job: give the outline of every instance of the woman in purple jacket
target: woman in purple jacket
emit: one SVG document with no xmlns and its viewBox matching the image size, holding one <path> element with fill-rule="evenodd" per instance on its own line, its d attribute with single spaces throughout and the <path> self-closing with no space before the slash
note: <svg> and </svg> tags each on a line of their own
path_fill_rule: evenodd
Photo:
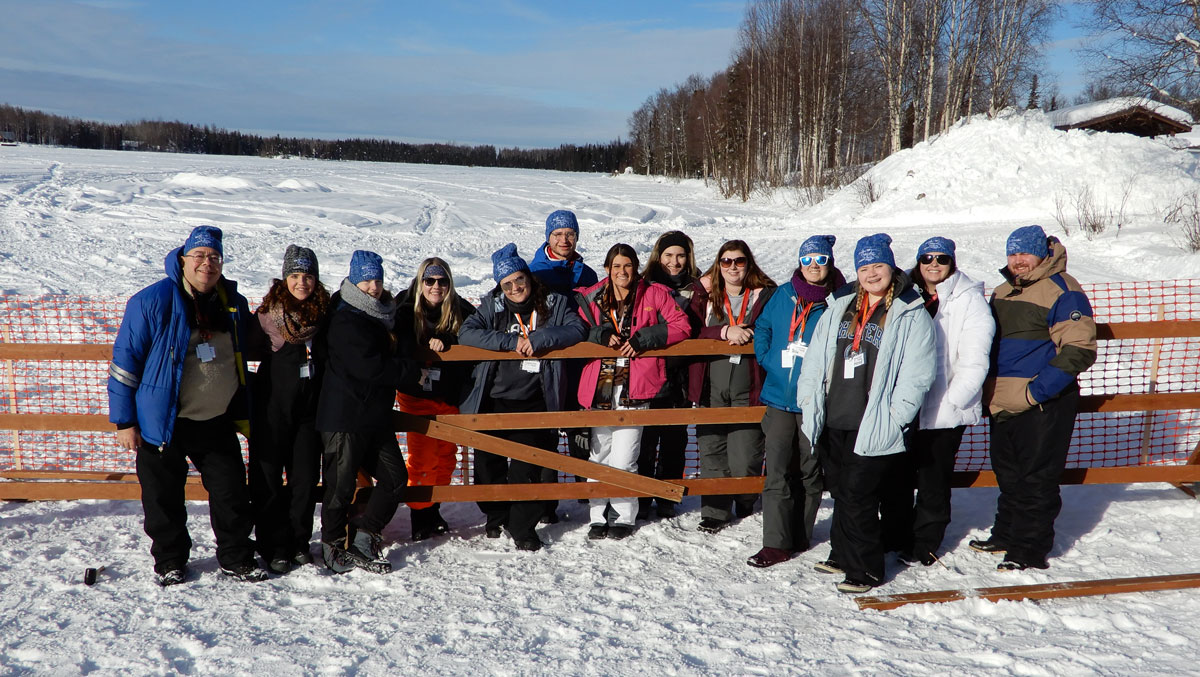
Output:
<svg viewBox="0 0 1200 677">
<path fill-rule="evenodd" d="M 753 340 L 755 322 L 777 286 L 757 265 L 749 246 L 741 240 L 731 240 L 722 245 L 708 273 L 698 281 L 692 301 L 693 312 L 704 321 L 698 338 L 721 339 L 734 346 L 746 345 Z M 711 357 L 693 364 L 689 376 L 689 399 L 701 406 L 712 407 L 758 406 L 764 373 L 752 353 Z M 761 476 L 765 441 L 759 424 L 708 424 L 696 426 L 702 478 Z M 758 494 L 742 495 L 706 495 L 701 498 L 701 520 L 697 529 L 706 533 L 716 533 L 729 524 L 735 516 L 744 517 L 752 513 Z"/>
</svg>

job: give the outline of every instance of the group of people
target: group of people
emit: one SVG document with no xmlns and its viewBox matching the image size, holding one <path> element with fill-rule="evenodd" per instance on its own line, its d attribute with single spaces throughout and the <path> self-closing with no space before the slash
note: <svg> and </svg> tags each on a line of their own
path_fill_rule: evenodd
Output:
<svg viewBox="0 0 1200 677">
<path fill-rule="evenodd" d="M 187 580 L 190 548 L 183 497 L 189 458 L 207 488 L 220 572 L 241 581 L 264 580 L 256 554 L 278 575 L 314 560 L 309 543 L 320 481 L 320 559 L 330 571 L 390 571 L 380 534 L 398 510 L 406 486 L 449 484 L 458 447 L 411 431 L 404 455 L 395 436 L 393 406 L 413 415 L 766 406 L 762 422 L 695 426 L 702 478 L 766 476 L 762 495 L 763 547 L 747 561 L 758 568 L 776 565 L 809 548 L 823 491 L 834 498 L 829 554 L 815 569 L 844 576 L 837 590 L 860 593 L 883 583 L 885 553 L 895 551 L 907 564 L 934 564 L 950 518 L 950 477 L 965 428 L 991 416 L 992 462 L 1001 490 L 991 538 L 969 542 L 972 549 L 1005 555 L 1000 569 L 1046 568 L 1059 507 L 1058 480 L 1065 463 L 1078 397 L 1077 376 L 1095 360 L 1095 327 L 1086 295 L 1068 274 L 1063 244 L 1037 226 L 1020 227 L 1008 238 L 1005 283 L 986 301 L 982 284 L 956 268 L 956 243 L 942 236 L 921 242 L 912 268 L 898 268 L 887 234 L 864 237 L 855 246 L 851 281 L 835 266 L 833 234 L 808 237 L 799 247 L 796 267 L 782 287 L 762 271 L 746 241 L 725 241 L 707 270 L 699 269 L 692 240 L 679 230 L 661 234 L 643 265 L 635 248 L 620 242 L 607 250 L 601 279 L 577 252 L 579 225 L 574 213 L 561 209 L 547 217 L 545 241 L 528 264 L 511 243 L 492 254 L 494 287 L 474 307 L 456 294 L 451 266 L 437 256 L 421 261 L 407 290 L 395 295 L 385 289 L 382 257 L 355 250 L 348 274 L 331 295 L 321 283 L 316 253 L 292 244 L 284 254 L 282 272 L 253 314 L 223 270 L 222 231 L 200 225 L 165 259 L 166 278 L 131 297 L 115 343 L 108 388 L 118 443 L 135 453 L 156 579 L 164 587 Z M 684 426 L 605 426 L 566 431 L 572 456 L 664 480 L 682 478 L 687 440 Z M 535 527 L 558 521 L 555 501 L 480 502 L 486 538 L 510 537 L 518 550 L 537 551 L 544 545 Z M 632 498 L 591 499 L 588 539 L 625 539 L 639 520 L 675 516 L 671 501 Z M 558 472 L 483 450 L 474 451 L 475 484 L 556 482 Z M 699 531 L 712 535 L 756 510 L 759 495 L 702 495 Z M 684 359 L 647 353 L 692 338 L 716 339 L 755 351 Z M 436 503 L 409 501 L 413 541 L 449 531 Z M 518 355 L 475 363 L 419 359 L 458 344 Z M 559 430 L 494 430 L 496 437 L 556 452 Z M 541 359 L 542 354 L 585 341 L 609 347 L 613 355 L 596 359 Z M 376 480 L 365 505 L 354 505 L 361 473 Z M 249 482 L 241 457 L 236 431 L 249 437 Z"/>
</svg>

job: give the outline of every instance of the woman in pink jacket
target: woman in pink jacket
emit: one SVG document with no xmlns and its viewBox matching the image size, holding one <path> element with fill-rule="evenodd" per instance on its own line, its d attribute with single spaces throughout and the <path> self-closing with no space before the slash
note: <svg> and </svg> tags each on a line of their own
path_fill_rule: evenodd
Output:
<svg viewBox="0 0 1200 677">
<path fill-rule="evenodd" d="M 604 265 L 607 277 L 591 287 L 578 290 L 580 312 L 590 327 L 588 340 L 615 349 L 615 357 L 592 360 L 583 369 L 578 394 L 580 405 L 585 409 L 647 409 L 650 400 L 660 396 L 668 385 L 665 360 L 658 357 L 636 357 L 645 350 L 664 347 L 688 338 L 690 326 L 686 315 L 672 299 L 670 291 L 662 285 L 641 279 L 638 274 L 639 263 L 635 251 L 628 244 L 616 244 L 608 251 Z M 591 431 L 590 461 L 636 473 L 640 447 L 641 427 L 594 427 Z M 637 498 L 591 499 L 589 539 L 622 539 L 631 534 L 638 507 Z"/>
</svg>

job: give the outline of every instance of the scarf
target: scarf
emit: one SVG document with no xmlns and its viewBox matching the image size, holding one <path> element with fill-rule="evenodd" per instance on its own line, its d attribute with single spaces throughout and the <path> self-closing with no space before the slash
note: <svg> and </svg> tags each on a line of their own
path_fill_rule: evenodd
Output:
<svg viewBox="0 0 1200 677">
<path fill-rule="evenodd" d="M 376 299 L 367 294 L 346 278 L 342 282 L 339 292 L 342 301 L 369 316 L 379 320 L 388 330 L 392 329 L 397 309 L 396 301 L 389 292 L 385 290 L 380 299 Z"/>
<path fill-rule="evenodd" d="M 302 344 L 314 337 L 318 330 L 318 325 L 304 326 L 298 314 L 285 311 L 282 303 L 272 306 L 267 313 L 274 325 L 278 329 L 283 340 L 290 344 Z"/>
</svg>

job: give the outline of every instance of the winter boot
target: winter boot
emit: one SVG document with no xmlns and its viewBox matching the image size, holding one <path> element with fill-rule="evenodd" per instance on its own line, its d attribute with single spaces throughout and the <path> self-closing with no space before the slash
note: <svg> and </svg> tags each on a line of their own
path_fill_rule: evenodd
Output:
<svg viewBox="0 0 1200 677">
<path fill-rule="evenodd" d="M 334 544 L 326 542 L 322 542 L 322 553 L 325 566 L 332 572 L 336 574 L 346 573 L 355 567 L 348 557 L 345 550 L 338 544 Z"/>
<path fill-rule="evenodd" d="M 380 535 L 360 529 L 355 534 L 349 548 L 346 551 L 347 558 L 354 566 L 373 573 L 384 574 L 391 572 L 391 564 L 382 554 L 382 539 Z"/>
<path fill-rule="evenodd" d="M 440 504 L 434 503 L 431 509 L 431 523 L 433 526 L 433 531 L 434 535 L 440 535 L 450 532 L 450 527 L 440 513 Z"/>
<path fill-rule="evenodd" d="M 432 507 L 420 509 L 412 509 L 410 514 L 411 522 L 411 540 L 417 542 L 429 539 L 434 535 L 435 531 L 431 513 L 435 509 Z"/>
</svg>

